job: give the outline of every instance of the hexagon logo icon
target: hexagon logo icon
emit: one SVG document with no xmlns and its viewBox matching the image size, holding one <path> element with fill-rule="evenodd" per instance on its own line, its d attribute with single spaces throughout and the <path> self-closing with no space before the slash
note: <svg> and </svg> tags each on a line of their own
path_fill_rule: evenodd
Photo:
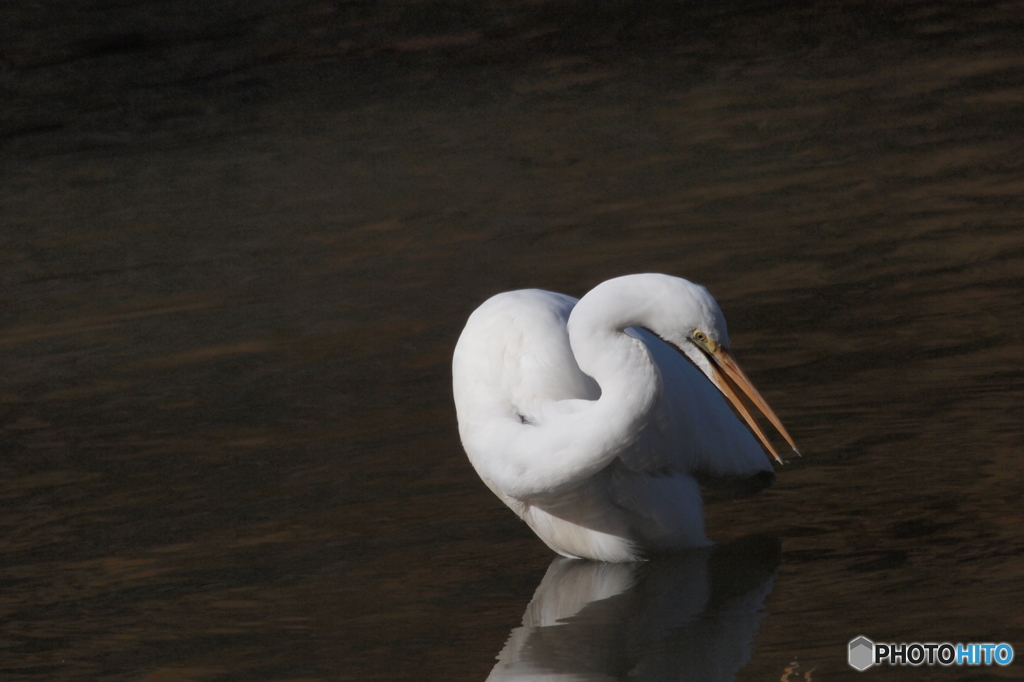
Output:
<svg viewBox="0 0 1024 682">
<path fill-rule="evenodd" d="M 848 661 L 850 666 L 859 671 L 863 671 L 870 667 L 873 663 L 874 653 L 874 643 L 870 640 L 863 636 L 860 636 L 849 642 Z"/>
</svg>

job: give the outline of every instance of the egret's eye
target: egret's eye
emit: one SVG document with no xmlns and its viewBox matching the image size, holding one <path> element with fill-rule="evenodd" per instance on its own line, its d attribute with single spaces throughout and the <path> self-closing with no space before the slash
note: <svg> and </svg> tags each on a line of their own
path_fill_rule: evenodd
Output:
<svg viewBox="0 0 1024 682">
<path fill-rule="evenodd" d="M 698 345 L 707 351 L 712 353 L 716 352 L 718 345 L 717 343 L 709 338 L 706 333 L 701 330 L 697 329 L 691 333 L 691 339 Z"/>
</svg>

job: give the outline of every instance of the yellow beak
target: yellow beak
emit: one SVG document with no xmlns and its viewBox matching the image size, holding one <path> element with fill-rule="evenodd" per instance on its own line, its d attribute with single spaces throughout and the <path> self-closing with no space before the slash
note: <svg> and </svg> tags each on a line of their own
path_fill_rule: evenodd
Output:
<svg viewBox="0 0 1024 682">
<path fill-rule="evenodd" d="M 783 461 L 760 428 L 734 389 L 733 384 L 739 387 L 756 407 L 770 420 L 796 453 L 800 456 L 793 440 L 786 430 L 777 416 L 728 352 L 719 345 L 708 354 L 713 361 L 712 370 L 712 380 L 740 414 L 768 452 L 781 464 Z"/>
</svg>

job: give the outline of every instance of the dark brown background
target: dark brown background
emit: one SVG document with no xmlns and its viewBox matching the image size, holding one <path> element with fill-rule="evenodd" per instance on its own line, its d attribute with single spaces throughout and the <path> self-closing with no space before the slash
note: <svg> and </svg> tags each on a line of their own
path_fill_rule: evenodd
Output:
<svg viewBox="0 0 1024 682">
<path fill-rule="evenodd" d="M 150 2 L 14 2 L 0 6 L 0 677 L 11 680 L 483 680 L 552 556 L 476 479 L 459 446 L 450 391 L 450 354 L 466 315 L 488 295 L 521 286 L 581 295 L 597 282 L 627 272 L 664 271 L 707 284 L 730 320 L 734 352 L 806 452 L 758 499 L 708 503 L 709 533 L 721 541 L 764 532 L 782 541 L 783 561 L 744 679 L 778 679 L 795 660 L 817 680 L 853 679 L 844 648 L 859 633 L 880 641 L 1007 641 L 1024 653 L 1024 465 L 1022 461 L 1024 246 L 1024 3 L 656 2 Z M 876 679 L 1009 679 L 1020 670 L 1012 668 L 875 669 Z"/>
</svg>

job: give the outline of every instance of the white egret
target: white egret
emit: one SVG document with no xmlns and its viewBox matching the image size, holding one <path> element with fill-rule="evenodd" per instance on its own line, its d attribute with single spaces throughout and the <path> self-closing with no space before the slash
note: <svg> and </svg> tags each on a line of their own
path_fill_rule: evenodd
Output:
<svg viewBox="0 0 1024 682">
<path fill-rule="evenodd" d="M 716 301 L 703 286 L 659 273 L 618 277 L 598 285 L 581 299 L 541 290 L 514 291 L 493 296 L 472 313 L 456 345 L 453 361 L 453 387 L 461 439 L 472 465 L 488 487 L 527 523 L 548 546 L 562 556 L 616 562 L 636 560 L 652 552 L 707 545 L 698 478 L 718 479 L 756 491 L 774 482 L 774 469 L 752 433 L 782 462 L 736 392 L 737 386 L 770 420 L 795 450 L 791 437 L 728 352 L 729 342 L 725 319 Z M 747 427 L 732 413 L 723 395 L 746 421 Z"/>
</svg>

